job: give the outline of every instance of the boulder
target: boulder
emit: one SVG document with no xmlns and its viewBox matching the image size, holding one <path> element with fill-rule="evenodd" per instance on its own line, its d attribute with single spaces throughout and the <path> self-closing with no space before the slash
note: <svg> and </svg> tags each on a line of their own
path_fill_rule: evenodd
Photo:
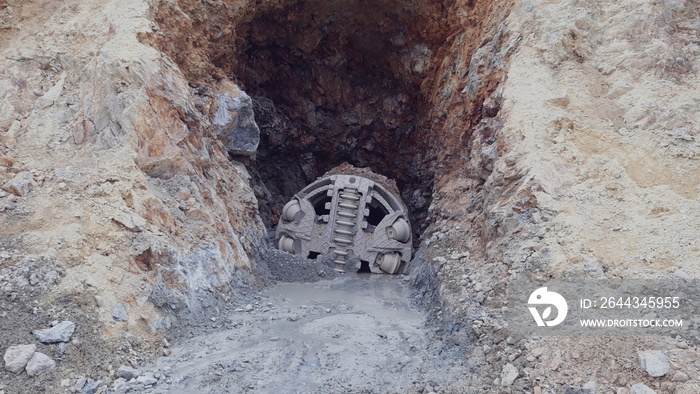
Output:
<svg viewBox="0 0 700 394">
<path fill-rule="evenodd" d="M 254 119 L 253 104 L 251 98 L 244 92 L 239 90 L 239 92 L 219 94 L 216 97 L 216 109 L 214 113 L 212 123 L 214 127 L 214 132 L 223 143 L 228 152 L 235 155 L 241 155 L 250 156 L 254 155 L 258 147 L 260 140 L 260 131 Z"/>
</svg>

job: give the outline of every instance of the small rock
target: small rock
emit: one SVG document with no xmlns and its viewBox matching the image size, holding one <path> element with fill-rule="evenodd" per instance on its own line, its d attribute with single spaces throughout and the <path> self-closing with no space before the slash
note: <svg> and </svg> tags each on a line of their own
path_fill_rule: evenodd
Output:
<svg viewBox="0 0 700 394">
<path fill-rule="evenodd" d="M 140 372 L 136 369 L 123 365 L 118 369 L 117 373 L 117 377 L 126 379 L 127 380 L 138 377 Z"/>
<path fill-rule="evenodd" d="M 68 342 L 70 339 L 75 329 L 75 324 L 70 321 L 63 321 L 53 326 L 52 328 L 32 331 L 33 334 L 37 340 L 43 343 L 47 343 Z"/>
<path fill-rule="evenodd" d="M 647 372 L 650 376 L 655 377 L 664 376 L 670 368 L 670 360 L 662 351 L 652 350 L 650 351 L 638 351 L 638 356 L 642 369 Z"/>
<path fill-rule="evenodd" d="M 331 313 L 331 309 L 330 308 L 326 308 L 325 311 L 327 313 Z"/>
<path fill-rule="evenodd" d="M 26 366 L 26 371 L 29 376 L 35 376 L 40 372 L 55 366 L 55 361 L 48 356 L 44 354 L 39 352 L 35 352 L 32 357 L 28 362 Z"/>
<path fill-rule="evenodd" d="M 689 376 L 683 372 L 681 371 L 677 371 L 672 378 L 672 381 L 679 382 L 686 382 L 689 380 Z"/>
<path fill-rule="evenodd" d="M 52 106 L 55 102 L 60 96 L 63 90 L 64 84 L 66 77 L 66 73 L 64 73 L 56 84 L 36 100 L 35 105 L 40 109 L 44 109 Z"/>
<path fill-rule="evenodd" d="M 490 98 L 488 98 L 484 101 L 483 105 L 484 113 L 485 117 L 495 117 L 498 113 L 500 107 L 496 101 Z"/>
<path fill-rule="evenodd" d="M 28 362 L 32 357 L 36 350 L 36 345 L 32 344 L 30 345 L 22 345 L 10 346 L 6 351 L 4 355 L 5 369 L 16 374 L 19 373 L 24 369 Z"/>
<path fill-rule="evenodd" d="M 469 337 L 467 333 L 463 331 L 461 331 L 454 335 L 453 339 L 453 343 L 458 346 L 465 344 L 469 342 Z"/>
<path fill-rule="evenodd" d="M 292 316 L 288 316 L 288 320 L 294 322 L 299 320 L 299 316 L 297 315 L 290 315 Z"/>
<path fill-rule="evenodd" d="M 74 386 L 74 388 L 78 390 L 82 390 L 85 385 L 86 385 L 87 381 L 87 379 L 83 377 L 84 378 L 79 378 Z"/>
<path fill-rule="evenodd" d="M 279 340 L 279 337 L 273 337 L 269 340 L 275 342 Z"/>
<path fill-rule="evenodd" d="M 597 384 L 595 380 L 591 380 L 582 386 L 582 388 L 583 392 L 587 394 L 595 394 L 597 386 Z"/>
<path fill-rule="evenodd" d="M 608 97 L 611 99 L 616 99 L 624 95 L 631 90 L 632 90 L 632 86 L 622 82 L 615 82 L 608 93 Z"/>
<path fill-rule="evenodd" d="M 95 298 L 96 303 L 98 307 L 103 307 L 104 305 L 104 301 L 103 297 L 97 295 L 93 298 Z"/>
<path fill-rule="evenodd" d="M 148 222 L 145 219 L 134 212 L 127 212 L 123 211 L 116 214 L 113 218 L 111 219 L 133 232 L 142 232 Z"/>
<path fill-rule="evenodd" d="M 166 356 L 166 357 L 171 355 L 172 351 L 170 349 L 166 348 L 164 348 L 163 351 L 163 355 Z"/>
<path fill-rule="evenodd" d="M 122 378 L 117 378 L 113 383 L 112 390 L 114 391 L 118 391 L 125 387 L 126 386 L 128 381 L 126 379 Z"/>
<path fill-rule="evenodd" d="M 92 379 L 89 379 L 82 389 L 82 393 L 85 394 L 95 394 L 98 390 L 103 384 L 103 381 L 100 380 L 96 381 Z"/>
<path fill-rule="evenodd" d="M 630 389 L 630 394 L 658 394 L 654 390 L 642 383 L 638 383 L 633 385 L 632 385 Z"/>
<path fill-rule="evenodd" d="M 26 195 L 30 190 L 32 185 L 33 179 L 33 175 L 29 172 L 22 172 L 17 175 L 3 186 L 3 190 L 7 192 L 15 195 L 20 197 Z"/>
<path fill-rule="evenodd" d="M 117 304 L 112 307 L 111 312 L 113 318 L 118 321 L 124 321 L 122 322 L 128 321 L 128 317 L 127 313 L 125 309 L 121 304 Z"/>
<path fill-rule="evenodd" d="M 141 376 L 140 376 L 136 379 L 137 381 L 138 382 L 143 384 L 147 386 L 148 385 L 153 385 L 157 383 L 158 381 L 153 375 L 149 374 Z"/>
<path fill-rule="evenodd" d="M 245 307 L 245 311 L 248 312 L 252 311 L 253 309 L 253 308 L 252 304 L 247 304 Z"/>
<path fill-rule="evenodd" d="M 68 387 L 70 384 L 70 379 L 64 379 L 60 381 L 60 386 L 63 387 Z"/>
<path fill-rule="evenodd" d="M 501 386 L 507 387 L 512 385 L 517 378 L 519 373 L 516 367 L 512 363 L 507 363 L 504 367 L 501 373 Z"/>
</svg>

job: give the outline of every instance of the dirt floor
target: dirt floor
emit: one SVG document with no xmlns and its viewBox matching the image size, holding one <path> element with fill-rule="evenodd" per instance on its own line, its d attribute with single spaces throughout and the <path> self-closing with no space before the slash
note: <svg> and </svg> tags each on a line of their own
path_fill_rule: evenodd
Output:
<svg viewBox="0 0 700 394">
<path fill-rule="evenodd" d="M 397 392 L 467 392 L 469 385 L 469 367 L 459 353 L 465 349 L 458 347 L 446 348 L 426 323 L 425 315 L 409 302 L 408 276 L 350 274 L 333 280 L 325 280 L 311 284 L 281 283 L 264 291 L 249 304 L 228 313 L 210 317 L 211 323 L 224 322 L 220 330 L 183 340 L 173 349 L 172 354 L 140 370 L 141 375 L 159 376 L 157 384 L 147 386 L 140 382 L 115 384 L 115 392 L 184 393 L 201 392 L 285 392 L 289 393 L 330 392 Z"/>
</svg>

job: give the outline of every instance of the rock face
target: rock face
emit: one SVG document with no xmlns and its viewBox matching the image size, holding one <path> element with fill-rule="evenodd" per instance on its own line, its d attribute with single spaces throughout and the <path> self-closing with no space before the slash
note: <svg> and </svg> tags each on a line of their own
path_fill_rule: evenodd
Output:
<svg viewBox="0 0 700 394">
<path fill-rule="evenodd" d="M 106 305 L 129 304 L 129 314 L 142 318 L 144 323 L 131 329 L 132 335 L 149 335 L 172 324 L 170 314 L 186 313 L 215 304 L 246 287 L 257 287 L 263 280 L 256 267 L 256 251 L 264 236 L 247 169 L 239 162 L 229 161 L 229 152 L 213 131 L 211 112 L 214 94 L 192 88 L 172 60 L 147 42 L 155 25 L 148 1 L 94 4 L 79 0 L 42 13 L 31 11 L 36 2 L 14 3 L 0 11 L 0 24 L 9 18 L 0 41 L 0 70 L 12 70 L 11 77 L 0 76 L 0 189 L 0 288 L 22 299 L 50 292 L 53 299 L 74 298 L 75 289 L 84 286 L 96 289 Z M 238 131 L 252 132 L 255 128 L 249 101 L 244 95 L 226 102 Z M 8 326 L 27 332 L 38 328 L 10 314 Z M 119 332 L 108 328 L 115 323 L 109 309 L 99 315 L 111 336 Z M 65 40 L 65 34 L 83 36 L 80 40 Z"/>
<path fill-rule="evenodd" d="M 244 92 L 239 90 L 236 94 L 226 93 L 216 95 L 214 102 L 216 108 L 213 116 L 212 123 L 215 129 L 215 133 L 223 143 L 228 152 L 234 155 L 243 155 L 250 156 L 254 155 L 260 142 L 260 131 L 255 121 L 252 99 Z"/>
<path fill-rule="evenodd" d="M 43 343 L 47 343 L 68 342 L 70 339 L 75 329 L 75 324 L 70 321 L 64 321 L 59 323 L 53 327 L 48 329 L 36 330 L 32 332 L 36 339 Z"/>
<path fill-rule="evenodd" d="M 661 351 L 651 350 L 653 351 L 639 351 L 638 353 L 639 361 L 643 370 L 653 377 L 660 377 L 665 375 L 670 370 L 670 359 Z"/>
<path fill-rule="evenodd" d="M 3 358 L 5 363 L 5 369 L 16 374 L 22 372 L 29 361 L 32 357 L 36 350 L 36 345 L 20 345 L 10 346 L 6 351 Z"/>
<path fill-rule="evenodd" d="M 28 362 L 26 366 L 26 371 L 29 376 L 36 376 L 41 372 L 54 366 L 55 366 L 55 361 L 48 356 L 44 354 L 39 352 L 35 352 L 32 357 Z"/>
</svg>

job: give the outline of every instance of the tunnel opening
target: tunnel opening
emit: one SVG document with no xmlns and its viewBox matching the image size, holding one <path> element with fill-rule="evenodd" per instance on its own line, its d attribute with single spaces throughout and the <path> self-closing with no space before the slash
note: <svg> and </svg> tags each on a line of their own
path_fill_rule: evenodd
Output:
<svg viewBox="0 0 700 394">
<path fill-rule="evenodd" d="M 436 58 L 450 30 L 448 24 L 439 27 L 435 22 L 447 20 L 448 4 L 435 4 L 409 0 L 353 1 L 333 1 L 304 0 L 257 6 L 237 27 L 236 52 L 219 58 L 219 66 L 228 67 L 230 75 L 253 98 L 256 120 L 261 130 L 261 141 L 253 167 L 262 218 L 270 226 L 275 212 L 294 194 L 326 172 L 344 162 L 371 170 L 395 180 L 410 213 L 413 228 L 420 232 L 432 194 L 435 155 L 426 136 L 430 105 L 425 92 L 433 76 L 429 71 L 436 68 Z M 377 225 L 386 214 L 378 205 L 370 213 L 371 225 Z M 319 200 L 315 205 L 318 215 L 326 214 L 325 201 Z"/>
<path fill-rule="evenodd" d="M 469 159 L 473 131 L 481 119 L 482 103 L 502 80 L 500 73 L 491 71 L 499 61 L 482 56 L 475 63 L 472 57 L 481 47 L 496 51 L 505 40 L 497 30 L 508 8 L 505 4 L 494 8 L 491 1 L 451 0 L 446 2 L 410 0 L 299 0 L 275 1 L 271 0 L 202 2 L 197 0 L 178 0 L 159 4 L 156 17 L 160 30 L 151 35 L 142 34 L 142 40 L 151 41 L 170 56 L 183 72 L 198 96 L 204 98 L 194 105 L 203 113 L 212 112 L 208 106 L 224 81 L 232 80 L 251 97 L 257 124 L 262 132 L 255 158 L 247 162 L 263 220 L 269 229 L 274 228 L 284 205 L 293 195 L 330 170 L 345 162 L 360 168 L 365 167 L 396 181 L 401 197 L 407 205 L 416 246 L 429 223 L 428 211 L 439 183 L 462 175 Z M 314 202 L 317 216 L 324 216 L 326 200 Z M 373 210 L 371 217 L 375 223 L 381 216 L 381 211 Z"/>
</svg>

